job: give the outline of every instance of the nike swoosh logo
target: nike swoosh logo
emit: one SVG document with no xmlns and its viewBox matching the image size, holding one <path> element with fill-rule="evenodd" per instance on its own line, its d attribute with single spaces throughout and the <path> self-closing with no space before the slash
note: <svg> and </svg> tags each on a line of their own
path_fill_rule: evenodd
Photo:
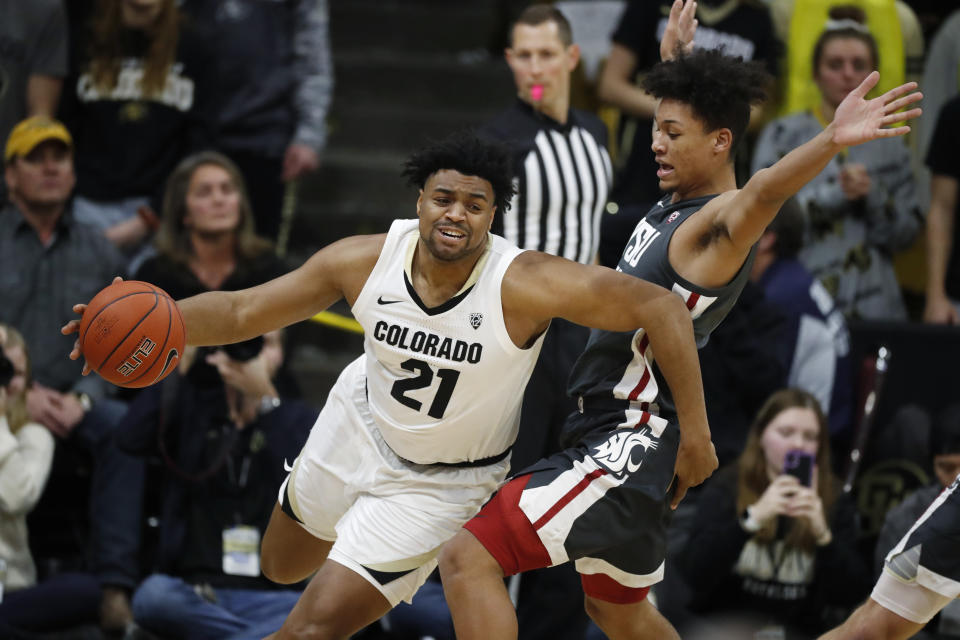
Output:
<svg viewBox="0 0 960 640">
<path fill-rule="evenodd" d="M 384 300 L 382 296 L 379 296 L 377 302 L 378 304 L 383 305 L 395 304 L 396 303 L 402 302 L 402 300 Z"/>
</svg>

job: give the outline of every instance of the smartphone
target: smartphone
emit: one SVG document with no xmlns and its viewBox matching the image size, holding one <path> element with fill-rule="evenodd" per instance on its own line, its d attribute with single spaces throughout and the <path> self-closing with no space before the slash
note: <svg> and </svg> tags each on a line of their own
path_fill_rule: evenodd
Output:
<svg viewBox="0 0 960 640">
<path fill-rule="evenodd" d="M 791 450 L 786 453 L 783 466 L 783 473 L 796 477 L 803 486 L 810 487 L 812 483 L 812 476 L 815 458 L 813 454 L 800 450 Z"/>
</svg>

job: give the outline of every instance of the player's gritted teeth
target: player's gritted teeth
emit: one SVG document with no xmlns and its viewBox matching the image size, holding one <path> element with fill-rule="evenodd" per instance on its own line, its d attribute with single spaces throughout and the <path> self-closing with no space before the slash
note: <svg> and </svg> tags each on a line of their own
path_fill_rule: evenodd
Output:
<svg viewBox="0 0 960 640">
<path fill-rule="evenodd" d="M 658 159 L 657 163 L 659 166 L 657 173 L 658 178 L 662 179 L 668 177 L 673 174 L 674 170 L 673 165 L 665 163 Z"/>
<path fill-rule="evenodd" d="M 435 227 L 441 237 L 447 240 L 455 242 L 466 239 L 469 235 L 467 231 L 455 226 L 444 225 Z"/>
</svg>

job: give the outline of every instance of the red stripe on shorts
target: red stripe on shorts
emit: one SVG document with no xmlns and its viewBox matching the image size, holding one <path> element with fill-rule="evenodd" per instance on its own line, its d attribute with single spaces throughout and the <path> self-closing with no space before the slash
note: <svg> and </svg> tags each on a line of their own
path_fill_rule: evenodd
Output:
<svg viewBox="0 0 960 640">
<path fill-rule="evenodd" d="M 635 588 L 622 585 L 606 574 L 581 574 L 581 581 L 585 595 L 599 600 L 616 604 L 628 604 L 640 602 L 647 597 L 650 587 Z"/>
<path fill-rule="evenodd" d="M 520 497 L 531 476 L 525 475 L 513 479 L 501 488 L 487 503 L 476 516 L 465 524 L 464 528 L 471 532 L 495 559 L 507 576 L 526 571 L 550 566 L 552 562 L 550 556 L 533 527 L 519 506 Z"/>
<path fill-rule="evenodd" d="M 533 525 L 534 529 L 540 529 L 560 511 L 564 507 L 587 488 L 592 481 L 601 476 L 606 474 L 605 469 L 597 469 L 588 474 L 575 485 L 542 516 Z"/>
</svg>

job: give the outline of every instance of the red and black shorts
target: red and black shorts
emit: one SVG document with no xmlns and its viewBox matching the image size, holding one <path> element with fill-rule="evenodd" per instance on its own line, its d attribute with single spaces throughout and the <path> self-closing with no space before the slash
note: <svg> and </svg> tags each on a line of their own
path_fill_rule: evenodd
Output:
<svg viewBox="0 0 960 640">
<path fill-rule="evenodd" d="M 669 505 L 680 432 L 675 424 L 668 424 L 661 433 L 654 433 L 649 425 L 592 432 L 576 445 L 526 468 L 503 486 L 465 527 L 472 533 L 497 560 L 506 576 L 573 560 L 581 578 L 585 594 L 600 600 L 623 604 L 642 601 L 652 585 L 662 580 L 667 528 L 672 512 Z M 592 415 L 573 415 L 573 421 L 590 420 L 594 426 L 602 419 L 608 424 L 618 424 L 624 414 Z"/>
</svg>

